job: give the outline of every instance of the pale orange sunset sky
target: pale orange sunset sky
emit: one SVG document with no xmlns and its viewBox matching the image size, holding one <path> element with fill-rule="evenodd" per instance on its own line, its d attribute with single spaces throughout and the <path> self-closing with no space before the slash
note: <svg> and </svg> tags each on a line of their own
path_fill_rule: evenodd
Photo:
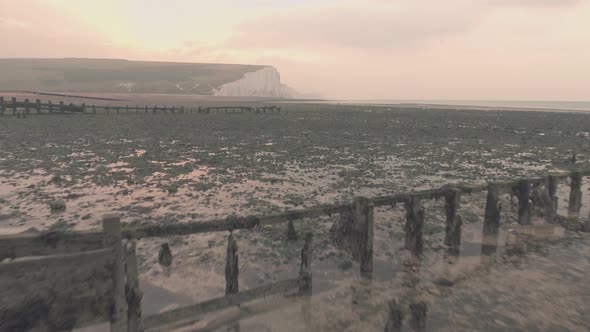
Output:
<svg viewBox="0 0 590 332">
<path fill-rule="evenodd" d="M 0 57 L 87 57 L 194 62 L 218 62 L 274 65 L 282 74 L 283 81 L 303 92 L 317 92 L 328 98 L 361 99 L 507 99 L 530 100 L 590 100 L 590 0 L 314 0 L 165 0 L 0 0 Z"/>
</svg>

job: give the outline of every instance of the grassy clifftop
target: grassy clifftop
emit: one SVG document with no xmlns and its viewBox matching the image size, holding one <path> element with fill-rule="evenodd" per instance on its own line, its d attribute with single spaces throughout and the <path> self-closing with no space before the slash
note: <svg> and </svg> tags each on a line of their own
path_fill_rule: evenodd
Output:
<svg viewBox="0 0 590 332">
<path fill-rule="evenodd" d="M 0 90 L 25 90 L 63 92 L 94 92 L 115 93 L 120 92 L 178 94 L 211 94 L 213 89 L 242 78 L 245 73 L 260 70 L 264 66 L 225 64 L 184 63 L 164 62 L 134 61 L 111 59 L 0 59 Z"/>
</svg>

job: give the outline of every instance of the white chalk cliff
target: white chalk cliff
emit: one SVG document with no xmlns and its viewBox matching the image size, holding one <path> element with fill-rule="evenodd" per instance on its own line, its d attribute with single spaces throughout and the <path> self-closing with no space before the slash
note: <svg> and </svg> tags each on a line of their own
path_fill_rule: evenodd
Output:
<svg viewBox="0 0 590 332">
<path fill-rule="evenodd" d="M 295 98 L 297 94 L 295 90 L 280 82 L 280 74 L 276 68 L 268 66 L 253 72 L 246 73 L 243 78 L 236 81 L 224 84 L 217 89 L 212 90 L 215 96 L 244 97 L 266 97 L 289 98 Z"/>
</svg>

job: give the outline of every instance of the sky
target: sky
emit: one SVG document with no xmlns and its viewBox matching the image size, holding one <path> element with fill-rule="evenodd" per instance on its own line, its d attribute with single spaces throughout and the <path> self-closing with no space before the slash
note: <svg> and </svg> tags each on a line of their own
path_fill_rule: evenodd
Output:
<svg viewBox="0 0 590 332">
<path fill-rule="evenodd" d="M 35 58 L 68 57 L 110 58 L 142 60 L 256 64 L 275 66 L 281 72 L 283 82 L 302 92 L 319 94 L 326 98 L 345 99 L 390 99 L 590 100 L 590 0 L 236 0 L 0 0 L 0 58 L 31 57 Z"/>
</svg>

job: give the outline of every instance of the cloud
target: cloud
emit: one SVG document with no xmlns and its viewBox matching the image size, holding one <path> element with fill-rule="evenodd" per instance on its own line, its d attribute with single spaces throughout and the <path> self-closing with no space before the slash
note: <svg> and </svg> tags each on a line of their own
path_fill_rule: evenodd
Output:
<svg viewBox="0 0 590 332">
<path fill-rule="evenodd" d="M 248 20 L 237 26 L 236 33 L 228 42 L 228 46 L 244 48 L 295 48 L 299 47 L 314 48 L 327 48 L 331 47 L 346 48 L 383 49 L 398 49 L 460 33 L 467 30 L 476 23 L 480 12 L 479 8 L 464 1 L 450 1 L 443 4 L 423 4 L 402 1 L 394 4 L 377 2 L 370 4 L 298 9 L 283 11 Z M 462 7 L 453 6 L 448 3 L 460 3 Z"/>
</svg>

